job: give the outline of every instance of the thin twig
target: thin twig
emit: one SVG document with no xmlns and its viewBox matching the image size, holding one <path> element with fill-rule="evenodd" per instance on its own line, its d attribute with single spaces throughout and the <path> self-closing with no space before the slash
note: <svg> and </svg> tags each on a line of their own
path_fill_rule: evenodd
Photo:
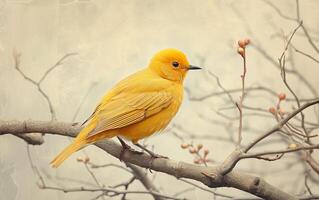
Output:
<svg viewBox="0 0 319 200">
<path fill-rule="evenodd" d="M 40 81 L 36 81 L 28 76 L 21 70 L 21 65 L 20 67 L 21 61 L 21 54 L 14 50 L 13 55 L 14 63 L 14 67 L 20 74 L 23 78 L 35 86 L 41 94 L 45 99 L 49 107 L 50 112 L 51 116 L 51 120 L 56 120 L 56 114 L 51 101 L 49 97 L 46 92 L 45 92 L 41 86 L 41 85 L 46 78 L 55 68 L 63 63 L 63 61 L 71 56 L 78 55 L 75 53 L 70 53 L 66 54 L 60 59 L 59 59 L 57 63 L 44 72 L 44 73 L 39 80 Z"/>
<path fill-rule="evenodd" d="M 300 151 L 303 150 L 310 150 L 319 149 L 319 144 L 315 145 L 307 146 L 303 146 L 284 150 L 266 151 L 259 153 L 247 153 L 243 154 L 239 157 L 240 159 L 253 158 L 257 158 L 261 156 L 270 155 L 279 154 L 283 154 L 287 153 Z"/>
</svg>

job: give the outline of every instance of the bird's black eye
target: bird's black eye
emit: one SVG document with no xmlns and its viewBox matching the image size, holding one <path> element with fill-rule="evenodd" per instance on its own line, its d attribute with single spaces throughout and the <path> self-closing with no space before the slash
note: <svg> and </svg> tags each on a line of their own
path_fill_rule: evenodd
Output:
<svg viewBox="0 0 319 200">
<path fill-rule="evenodd" d="M 173 67 L 177 68 L 179 65 L 179 63 L 178 62 L 174 62 L 172 63 Z"/>
</svg>

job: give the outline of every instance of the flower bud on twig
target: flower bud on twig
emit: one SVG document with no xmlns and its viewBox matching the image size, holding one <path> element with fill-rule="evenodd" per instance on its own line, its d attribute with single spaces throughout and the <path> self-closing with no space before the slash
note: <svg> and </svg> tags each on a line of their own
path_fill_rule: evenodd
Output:
<svg viewBox="0 0 319 200">
<path fill-rule="evenodd" d="M 279 113 L 282 117 L 285 113 L 285 111 L 281 108 L 280 107 Z"/>
<path fill-rule="evenodd" d="M 276 114 L 276 109 L 274 107 L 270 107 L 269 109 L 270 110 L 268 111 L 274 115 Z"/>
<path fill-rule="evenodd" d="M 286 94 L 284 93 L 280 93 L 278 96 L 279 100 L 282 101 L 286 99 Z"/>
<path fill-rule="evenodd" d="M 197 152 L 198 151 L 194 148 L 190 148 L 189 151 L 192 155 L 193 154 Z"/>
<path fill-rule="evenodd" d="M 195 159 L 193 162 L 196 164 L 200 164 L 200 160 L 199 159 Z"/>
<path fill-rule="evenodd" d="M 238 46 L 242 48 L 245 48 L 245 44 L 246 46 L 245 41 L 246 40 L 239 40 L 238 42 Z"/>
<path fill-rule="evenodd" d="M 181 144 L 181 148 L 184 149 L 188 148 L 189 146 L 190 145 L 186 143 L 182 143 L 184 144 Z"/>
<path fill-rule="evenodd" d="M 90 159 L 87 155 L 84 159 L 84 163 L 87 164 L 90 160 Z"/>
<path fill-rule="evenodd" d="M 76 158 L 77 162 L 83 162 L 84 161 L 82 157 L 78 157 Z"/>
<path fill-rule="evenodd" d="M 209 154 L 209 150 L 208 149 L 204 149 L 204 155 L 205 157 Z"/>
<path fill-rule="evenodd" d="M 245 52 L 244 48 L 239 47 L 237 50 L 238 54 L 240 54 L 243 58 L 245 53 Z"/>
</svg>

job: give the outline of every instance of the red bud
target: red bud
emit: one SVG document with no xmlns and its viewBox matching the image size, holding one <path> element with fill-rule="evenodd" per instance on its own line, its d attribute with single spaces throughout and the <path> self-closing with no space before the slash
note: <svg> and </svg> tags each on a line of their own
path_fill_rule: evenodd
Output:
<svg viewBox="0 0 319 200">
<path fill-rule="evenodd" d="M 284 93 L 280 93 L 278 96 L 279 100 L 281 100 L 282 101 L 286 99 L 286 94 Z"/>
<path fill-rule="evenodd" d="M 274 107 L 270 107 L 269 110 L 269 112 L 275 115 L 276 113 L 276 109 Z"/>
</svg>

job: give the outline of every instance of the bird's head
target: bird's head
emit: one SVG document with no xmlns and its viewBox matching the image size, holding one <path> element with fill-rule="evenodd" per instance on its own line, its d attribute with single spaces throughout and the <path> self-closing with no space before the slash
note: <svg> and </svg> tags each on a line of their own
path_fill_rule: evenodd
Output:
<svg viewBox="0 0 319 200">
<path fill-rule="evenodd" d="M 188 71 L 188 70 L 192 70 L 201 69 L 200 67 L 197 67 L 189 64 L 185 54 L 179 50 L 175 49 L 164 49 L 155 54 L 151 60 L 149 66 L 149 68 L 163 78 L 167 79 L 172 81 L 183 82 L 184 79 Z"/>
</svg>

